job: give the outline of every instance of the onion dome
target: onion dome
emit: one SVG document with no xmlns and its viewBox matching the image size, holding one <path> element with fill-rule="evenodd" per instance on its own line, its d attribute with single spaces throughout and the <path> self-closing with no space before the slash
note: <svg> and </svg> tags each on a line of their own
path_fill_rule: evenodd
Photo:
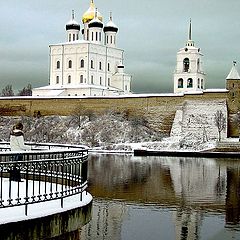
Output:
<svg viewBox="0 0 240 240">
<path fill-rule="evenodd" d="M 110 18 L 109 22 L 105 25 L 104 30 L 104 32 L 116 32 L 117 33 L 118 32 L 118 28 L 114 23 L 112 20 L 112 13 L 110 13 Z"/>
<path fill-rule="evenodd" d="M 82 21 L 83 23 L 87 23 L 94 19 L 95 17 L 95 5 L 93 1 L 94 0 L 91 0 L 89 9 L 84 13 L 82 17 Z M 99 11 L 98 13 L 97 11 L 97 18 L 101 21 L 103 20 L 102 16 Z"/>
<path fill-rule="evenodd" d="M 94 19 L 91 20 L 88 25 L 89 28 L 97 27 L 98 28 L 103 28 L 103 24 L 102 21 L 100 21 L 97 15 L 98 13 L 97 14 L 97 10 L 96 8 L 95 15 Z"/>
<path fill-rule="evenodd" d="M 80 26 L 76 20 L 73 18 L 75 18 L 74 13 L 74 11 L 72 11 L 72 17 L 70 21 L 66 24 L 66 30 L 76 30 L 80 31 Z"/>
</svg>

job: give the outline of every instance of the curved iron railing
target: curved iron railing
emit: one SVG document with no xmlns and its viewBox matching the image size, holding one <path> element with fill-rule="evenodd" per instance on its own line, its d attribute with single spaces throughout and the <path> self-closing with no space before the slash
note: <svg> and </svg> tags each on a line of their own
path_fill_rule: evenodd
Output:
<svg viewBox="0 0 240 240">
<path fill-rule="evenodd" d="M 87 189 L 87 175 L 88 165 L 87 161 L 88 155 L 88 149 L 83 146 L 70 145 L 52 144 L 29 144 L 33 151 L 13 152 L 9 151 L 9 143 L 5 142 L 0 142 L 0 208 L 11 207 L 25 205 L 25 215 L 27 215 L 28 209 L 28 205 L 41 202 L 59 199 L 61 200 L 61 207 L 63 207 L 63 199 L 71 195 L 80 194 L 80 202 L 82 199 L 82 193 Z M 21 177 L 22 181 L 17 181 L 10 175 L 15 175 L 17 174 Z M 17 160 L 16 156 L 21 156 L 21 161 Z"/>
</svg>

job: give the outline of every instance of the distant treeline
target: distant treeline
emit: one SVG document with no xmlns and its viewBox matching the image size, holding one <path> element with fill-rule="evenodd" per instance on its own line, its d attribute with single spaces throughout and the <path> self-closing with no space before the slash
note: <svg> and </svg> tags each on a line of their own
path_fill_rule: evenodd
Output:
<svg viewBox="0 0 240 240">
<path fill-rule="evenodd" d="M 19 92 L 15 95 L 13 89 L 12 90 L 12 85 L 8 85 L 3 88 L 1 92 L 1 97 L 13 96 L 32 96 L 32 88 L 31 84 L 28 84 L 27 86 L 20 90 L 17 91 Z"/>
</svg>

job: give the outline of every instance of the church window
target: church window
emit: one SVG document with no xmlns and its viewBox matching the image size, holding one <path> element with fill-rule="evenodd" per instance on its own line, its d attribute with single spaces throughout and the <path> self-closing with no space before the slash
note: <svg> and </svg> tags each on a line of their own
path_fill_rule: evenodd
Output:
<svg viewBox="0 0 240 240">
<path fill-rule="evenodd" d="M 183 66 L 184 72 L 188 72 L 189 70 L 189 64 L 190 66 L 189 62 L 189 58 L 185 58 L 183 61 Z"/>
<path fill-rule="evenodd" d="M 73 34 L 73 41 L 75 41 L 75 34 Z"/>
<path fill-rule="evenodd" d="M 89 40 L 89 29 L 87 29 L 87 40 Z"/>
<path fill-rule="evenodd" d="M 178 80 L 178 88 L 183 88 L 183 79 L 181 78 L 179 79 Z"/>
<path fill-rule="evenodd" d="M 101 32 L 99 32 L 99 41 L 101 41 Z"/>
<path fill-rule="evenodd" d="M 91 74 L 91 84 L 94 84 L 93 74 L 92 76 Z"/>
<path fill-rule="evenodd" d="M 72 83 L 71 82 L 71 76 L 69 74 L 68 79 L 68 84 Z"/>
<path fill-rule="evenodd" d="M 56 76 L 56 84 L 59 84 L 59 76 Z"/>
<path fill-rule="evenodd" d="M 92 59 L 91 61 L 91 66 L 92 70 L 94 68 L 94 64 Z"/>
<path fill-rule="evenodd" d="M 100 85 L 102 85 L 102 77 L 100 77 Z"/>
<path fill-rule="evenodd" d="M 107 43 L 108 45 L 109 38 L 107 35 Z"/>
<path fill-rule="evenodd" d="M 83 68 L 84 68 L 84 60 L 82 58 L 80 62 L 80 67 Z"/>
<path fill-rule="evenodd" d="M 198 88 L 200 88 L 200 79 L 198 77 Z"/>
<path fill-rule="evenodd" d="M 111 35 L 111 45 L 113 41 L 112 36 Z"/>
<path fill-rule="evenodd" d="M 110 86 L 110 78 L 108 78 L 108 86 Z"/>
<path fill-rule="evenodd" d="M 204 86 L 203 79 L 201 79 L 201 80 L 201 86 L 202 90 L 204 87 L 203 84 Z"/>
<path fill-rule="evenodd" d="M 69 42 L 71 42 L 71 34 L 69 34 Z"/>
<path fill-rule="evenodd" d="M 126 92 L 128 88 L 126 84 L 125 86 L 125 90 Z"/>
<path fill-rule="evenodd" d="M 57 61 L 56 68 L 59 69 L 60 69 L 60 61 Z"/>
<path fill-rule="evenodd" d="M 69 60 L 68 64 L 68 68 L 72 68 L 72 60 Z"/>
<path fill-rule="evenodd" d="M 92 42 L 94 39 L 94 33 L 92 31 Z"/>
<path fill-rule="evenodd" d="M 99 70 L 102 70 L 102 62 L 99 62 Z"/>
<path fill-rule="evenodd" d="M 98 41 L 98 32 L 96 32 L 96 41 Z"/>
<path fill-rule="evenodd" d="M 79 40 L 79 35 L 77 33 L 76 38 L 77 36 L 77 40 Z"/>
<path fill-rule="evenodd" d="M 110 71 L 110 63 L 108 63 L 108 71 Z"/>
<path fill-rule="evenodd" d="M 83 75 L 80 75 L 80 83 L 83 83 Z"/>
<path fill-rule="evenodd" d="M 192 88 L 193 86 L 193 79 L 191 78 L 190 77 L 187 81 L 187 88 Z"/>
</svg>

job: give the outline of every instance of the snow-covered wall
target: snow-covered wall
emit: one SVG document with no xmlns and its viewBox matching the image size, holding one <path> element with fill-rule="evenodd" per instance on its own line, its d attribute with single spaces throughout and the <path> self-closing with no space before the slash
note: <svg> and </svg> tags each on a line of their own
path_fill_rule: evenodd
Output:
<svg viewBox="0 0 240 240">
<path fill-rule="evenodd" d="M 52 115 L 59 115 L 63 116 L 72 115 L 85 111 L 100 114 L 107 111 L 112 110 L 126 113 L 128 115 L 133 115 L 137 117 L 142 118 L 147 121 L 147 125 L 169 136 L 171 130 L 176 111 L 182 107 L 185 101 L 200 100 L 203 102 L 209 102 L 205 106 L 214 105 L 214 101 L 226 101 L 227 95 L 227 91 L 215 91 L 213 92 L 201 92 L 189 94 L 147 94 L 136 94 L 112 97 L 58 97 L 54 98 L 48 97 L 18 97 L 0 98 L 0 115 L 10 116 L 11 115 L 47 116 Z M 194 106 L 197 110 L 198 106 Z"/>
<path fill-rule="evenodd" d="M 201 139 L 205 141 L 213 139 L 218 139 L 218 129 L 215 124 L 214 118 L 217 111 L 221 111 L 224 116 L 226 121 L 225 124 L 226 128 L 221 132 L 221 139 L 227 138 L 227 117 L 228 117 L 226 100 L 186 100 L 183 104 L 181 109 L 177 111 L 175 117 L 172 129 L 170 134 L 172 137 L 177 136 L 186 136 L 190 134 L 195 137 Z"/>
</svg>

